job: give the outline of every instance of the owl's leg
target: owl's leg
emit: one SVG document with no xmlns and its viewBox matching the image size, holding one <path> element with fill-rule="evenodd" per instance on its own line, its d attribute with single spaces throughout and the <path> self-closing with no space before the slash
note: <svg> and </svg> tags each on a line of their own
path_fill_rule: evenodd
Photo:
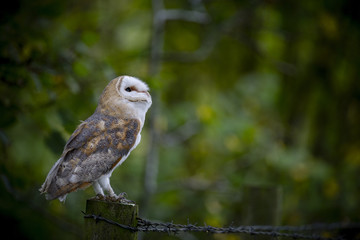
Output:
<svg viewBox="0 0 360 240">
<path fill-rule="evenodd" d="M 94 190 L 97 196 L 99 193 L 100 195 L 104 195 L 104 193 L 98 181 L 94 181 L 92 185 L 93 185 Z"/>
<path fill-rule="evenodd" d="M 99 182 L 103 190 L 104 189 L 109 195 L 109 196 L 113 197 L 116 196 L 110 184 L 110 182 L 109 177 L 103 177 L 99 179 Z"/>
</svg>

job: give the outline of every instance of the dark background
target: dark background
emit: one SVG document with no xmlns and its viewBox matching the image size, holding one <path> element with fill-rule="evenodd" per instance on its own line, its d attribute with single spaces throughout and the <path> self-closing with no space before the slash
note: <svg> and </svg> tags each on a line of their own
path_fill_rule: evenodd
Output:
<svg viewBox="0 0 360 240">
<path fill-rule="evenodd" d="M 245 210 L 244 191 L 247 186 L 276 187 L 282 188 L 281 215 L 280 224 L 297 225 L 318 222 L 338 222 L 359 221 L 360 181 L 360 86 L 359 74 L 360 58 L 360 13 L 357 1 L 314 0 L 294 1 L 280 0 L 234 1 L 164 1 L 164 8 L 196 11 L 205 14 L 206 20 L 194 22 L 186 12 L 183 20 L 167 21 L 163 27 L 163 36 L 153 28 L 153 6 L 149 0 L 119 1 L 115 0 L 95 1 L 42 0 L 26 1 L 12 0 L 0 9 L 0 214 L 3 229 L 12 236 L 30 239 L 76 239 L 82 236 L 83 214 L 86 199 L 94 195 L 92 188 L 69 195 L 65 204 L 56 201 L 48 202 L 37 192 L 49 170 L 61 154 L 65 143 L 78 124 L 92 114 L 96 107 L 98 98 L 108 81 L 119 75 L 131 75 L 141 78 L 149 84 L 155 101 L 149 112 L 141 143 L 124 164 L 115 171 L 111 179 L 114 190 L 118 193 L 125 191 L 129 197 L 140 204 L 140 213 L 147 218 L 180 223 L 195 222 L 218 226 L 229 224 L 242 225 Z M 149 158 L 156 159 L 152 176 L 156 181 L 150 192 L 144 183 L 150 181 L 145 166 Z M 156 46 L 163 50 L 163 54 L 150 57 Z M 163 42 L 158 41 L 151 45 L 151 38 L 158 36 Z M 236 235 L 227 239 L 237 239 Z"/>
</svg>

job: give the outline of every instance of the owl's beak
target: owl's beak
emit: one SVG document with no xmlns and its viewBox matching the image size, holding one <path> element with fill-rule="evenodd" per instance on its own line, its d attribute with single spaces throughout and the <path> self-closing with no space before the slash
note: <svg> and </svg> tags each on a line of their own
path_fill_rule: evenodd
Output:
<svg viewBox="0 0 360 240">
<path fill-rule="evenodd" d="M 148 97 L 151 97 L 148 91 L 140 91 L 141 93 L 145 93 Z"/>
</svg>

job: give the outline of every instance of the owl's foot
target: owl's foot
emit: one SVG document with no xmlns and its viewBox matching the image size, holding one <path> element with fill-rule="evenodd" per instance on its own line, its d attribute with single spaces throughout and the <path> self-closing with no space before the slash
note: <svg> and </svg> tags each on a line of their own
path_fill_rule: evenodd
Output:
<svg viewBox="0 0 360 240">
<path fill-rule="evenodd" d="M 116 202 L 127 204 L 136 204 L 135 201 L 130 200 L 126 198 L 127 196 L 126 192 L 123 192 L 118 195 L 107 195 L 97 194 L 95 197 L 91 198 L 91 199 L 103 201 Z"/>
<path fill-rule="evenodd" d="M 125 192 L 123 192 L 117 195 L 118 200 L 119 199 L 126 199 L 127 195 L 127 193 Z"/>
<path fill-rule="evenodd" d="M 89 199 L 94 200 L 100 200 L 104 201 L 106 197 L 107 196 L 105 196 L 102 194 L 97 194 L 97 195 Z"/>
<path fill-rule="evenodd" d="M 120 203 L 131 204 L 135 204 L 135 201 L 127 199 L 126 196 L 127 198 L 127 193 L 125 192 L 120 193 L 117 197 L 117 201 L 122 202 Z"/>
</svg>

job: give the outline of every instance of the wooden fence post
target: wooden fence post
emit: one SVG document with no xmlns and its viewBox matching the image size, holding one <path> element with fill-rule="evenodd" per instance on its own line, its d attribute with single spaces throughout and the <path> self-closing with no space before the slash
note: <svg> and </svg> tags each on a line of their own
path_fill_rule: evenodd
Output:
<svg viewBox="0 0 360 240">
<path fill-rule="evenodd" d="M 86 205 L 86 214 L 90 214 L 99 215 L 107 219 L 126 225 L 133 227 L 136 227 L 137 223 L 138 209 L 138 205 L 129 203 L 124 203 L 108 201 L 93 199 L 88 199 Z M 137 240 L 137 232 L 133 232 L 111 224 L 107 223 L 103 221 L 97 221 L 91 218 L 85 218 L 85 239 L 101 240 L 104 239 L 112 239 Z"/>
</svg>

